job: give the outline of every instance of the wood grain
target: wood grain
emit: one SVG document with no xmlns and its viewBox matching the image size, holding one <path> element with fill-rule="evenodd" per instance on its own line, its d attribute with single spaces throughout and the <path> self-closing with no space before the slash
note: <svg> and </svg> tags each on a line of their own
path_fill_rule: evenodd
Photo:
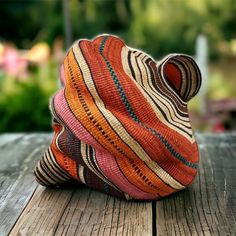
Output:
<svg viewBox="0 0 236 236">
<path fill-rule="evenodd" d="M 84 236 L 93 235 L 148 235 L 146 236 L 152 235 L 152 212 L 151 203 L 147 203 L 129 202 L 117 199 L 95 191 L 82 186 L 78 189 L 46 189 L 43 187 L 39 186 L 33 196 L 20 218 L 11 232 L 9 236 L 18 235 L 79 235 Z"/>
<path fill-rule="evenodd" d="M 198 175 L 193 185 L 185 190 L 161 201 L 152 203 L 130 202 L 120 200 L 81 186 L 76 188 L 58 189 L 47 189 L 37 184 L 32 174 L 33 167 L 49 144 L 51 138 L 50 134 L 5 134 L 0 136 L 0 235 L 87 235 L 172 235 L 236 235 L 236 134 L 223 134 L 219 135 L 203 134 L 197 135 L 201 157 Z"/>
<path fill-rule="evenodd" d="M 0 136 L 0 235 L 7 235 L 15 223 L 17 219 L 28 202 L 37 185 L 34 178 L 32 174 L 33 167 L 38 159 L 40 158 L 43 151 L 46 147 L 48 145 L 50 136 L 47 134 L 5 134 Z"/>
<path fill-rule="evenodd" d="M 197 135 L 201 156 L 201 160 L 199 169 L 199 173 L 195 182 L 190 188 L 157 203 L 156 206 L 156 227 L 157 235 L 236 235 L 236 134 L 210 135 L 202 135 Z"/>
</svg>

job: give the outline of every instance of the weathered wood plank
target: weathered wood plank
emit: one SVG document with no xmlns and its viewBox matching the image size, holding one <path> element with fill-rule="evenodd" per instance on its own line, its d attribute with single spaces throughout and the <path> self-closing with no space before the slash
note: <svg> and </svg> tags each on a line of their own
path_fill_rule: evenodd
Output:
<svg viewBox="0 0 236 236">
<path fill-rule="evenodd" d="M 49 143 L 50 135 L 48 134 L 5 134 L 0 136 L 0 235 L 7 235 L 15 223 L 17 219 L 26 205 L 35 189 L 37 186 L 35 179 L 32 174 L 33 168 L 36 162 L 41 156 L 43 151 Z"/>
<path fill-rule="evenodd" d="M 16 136 L 0 135 L 0 235 L 8 234 L 13 225 L 17 221 L 10 235 L 129 235 L 151 235 L 155 232 L 159 235 L 236 235 L 236 229 L 236 151 L 236 134 L 210 135 L 198 135 L 201 158 L 199 173 L 195 182 L 190 188 L 166 199 L 156 203 L 156 211 L 152 212 L 152 207 L 151 203 L 128 202 L 113 198 L 84 187 L 73 189 L 46 189 L 37 185 L 32 174 L 33 167 L 50 141 L 50 134 L 40 134 L 24 135 L 20 134 Z M 156 216 L 156 221 L 152 227 L 152 215 Z"/>
<path fill-rule="evenodd" d="M 152 212 L 151 203 L 147 203 L 129 202 L 117 199 L 95 191 L 82 186 L 76 189 L 49 189 L 39 186 L 33 196 L 20 218 L 11 232 L 9 236 L 18 235 L 81 235 L 94 235 L 113 235 L 152 235 Z"/>
<path fill-rule="evenodd" d="M 3 133 L 5 134 L 0 134 L 0 148 L 1 148 L 8 143 L 15 141 L 18 139 L 19 139 L 25 134 L 21 133 L 16 133 L 12 134 L 8 133 Z"/>
<path fill-rule="evenodd" d="M 210 135 L 197 135 L 199 143 L 201 158 L 199 173 L 195 182 L 190 188 L 157 203 L 156 206 L 156 225 L 157 235 L 231 235 L 236 235 L 236 134 Z"/>
</svg>

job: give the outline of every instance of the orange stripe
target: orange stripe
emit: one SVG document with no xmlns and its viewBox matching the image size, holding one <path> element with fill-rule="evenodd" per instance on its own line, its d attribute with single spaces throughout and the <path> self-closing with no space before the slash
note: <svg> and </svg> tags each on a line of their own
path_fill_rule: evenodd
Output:
<svg viewBox="0 0 236 236">
<path fill-rule="evenodd" d="M 159 179 L 135 154 L 120 138 L 116 133 L 112 130 L 107 122 L 96 107 L 90 94 L 87 90 L 80 72 L 76 67 L 78 66 L 74 60 L 73 52 L 69 52 L 69 61 L 64 62 L 66 63 L 65 69 L 67 85 L 70 88 L 66 88 L 65 92 L 69 105 L 74 112 L 75 115 L 87 129 L 96 139 L 102 143 L 104 147 L 108 150 L 116 157 L 119 164 L 122 170 L 131 183 L 133 183 L 137 186 L 139 186 L 142 190 L 156 194 L 157 192 L 157 188 L 163 187 L 167 193 L 174 190 L 168 186 Z M 88 118 L 86 120 L 87 115 L 82 106 L 78 100 L 74 94 L 71 98 L 71 93 L 75 94 L 76 91 L 70 80 L 70 75 L 67 66 L 68 62 L 72 68 L 72 74 L 75 70 L 77 71 L 76 75 L 78 86 L 83 92 L 83 96 L 86 101 L 90 105 L 90 110 L 95 117 L 98 117 L 99 122 L 103 127 L 104 129 L 115 142 L 118 146 L 122 148 L 126 154 L 126 155 L 137 162 L 142 162 L 142 173 L 148 173 L 150 181 L 156 186 L 152 187 L 148 186 L 136 173 L 132 176 L 136 175 L 137 180 L 130 177 L 130 173 L 134 171 L 128 162 L 127 157 L 118 151 L 105 139 L 94 125 Z M 89 62 L 90 67 L 93 74 L 93 65 L 94 61 L 87 57 L 86 58 Z M 99 71 L 96 71 L 96 76 L 99 76 Z M 86 42 L 83 42 L 83 46 Z M 77 109 L 73 109 L 74 106 Z"/>
<path fill-rule="evenodd" d="M 83 99 L 86 103 L 92 115 L 99 123 L 105 132 L 109 137 L 113 141 L 129 156 L 133 156 L 134 154 L 120 138 L 111 128 L 109 124 L 103 116 L 96 106 L 92 97 L 87 89 L 83 79 L 82 75 L 79 70 L 78 66 L 74 58 L 72 51 L 70 51 L 65 62 L 65 69 L 66 77 L 65 75 L 66 83 L 65 94 L 68 104 L 76 118 L 78 119 L 91 134 L 99 142 L 107 149 L 116 156 L 123 157 L 123 156 L 107 139 L 102 133 L 102 129 L 101 132 L 90 119 L 79 100 L 77 92 L 73 83 L 70 76 L 69 70 L 68 68 L 69 64 L 72 69 L 72 73 L 74 78 L 76 78 L 76 82 L 79 88 L 82 92 Z"/>
<path fill-rule="evenodd" d="M 175 172 L 177 180 L 181 181 L 182 185 L 186 185 L 193 180 L 191 179 L 195 176 L 196 170 L 183 165 L 179 160 L 169 153 L 163 145 L 158 138 L 145 129 L 136 126 L 135 129 L 130 127 L 134 121 L 126 115 L 127 111 L 120 110 L 120 106 L 124 107 L 118 94 L 113 82 L 110 77 L 111 75 L 107 73 L 106 65 L 104 60 L 99 60 L 100 56 L 96 58 L 96 54 L 94 52 L 94 47 L 89 50 L 90 45 L 92 44 L 87 41 L 83 41 L 80 45 L 86 54 L 86 59 L 90 65 L 91 71 L 94 76 L 94 81 L 102 99 L 109 108 L 110 111 L 114 114 L 119 113 L 119 119 L 125 120 L 124 125 L 125 127 L 129 126 L 128 131 L 132 133 L 132 135 L 144 148 L 149 155 L 156 161 L 169 173 Z M 149 148 L 146 143 L 141 140 L 150 140 L 156 144 Z M 119 52 L 114 50 L 120 49 L 116 43 L 116 47 L 110 49 L 108 53 L 112 51 L 119 55 Z M 108 86 L 113 94 L 112 99 L 106 94 L 110 92 L 105 90 Z M 165 134 L 166 132 L 165 126 L 160 122 L 160 129 L 164 132 L 160 132 Z M 137 88 L 136 85 L 134 90 L 132 87 L 129 91 L 136 93 Z M 107 42 L 108 49 L 111 42 L 110 37 Z M 154 151 L 152 147 L 161 147 Z M 180 173 L 180 170 L 183 170 L 184 175 Z M 131 78 L 127 78 L 126 83 Z M 106 81 L 106 86 L 104 86 L 104 81 Z M 173 171 L 173 165 L 174 167 L 176 163 L 176 166 Z M 99 49 L 96 47 L 95 51 Z M 123 45 L 120 42 L 119 45 Z M 120 112 L 115 112 L 118 110 Z M 162 154 L 165 153 L 165 156 Z M 192 153 L 192 149 L 190 153 Z M 95 45 L 97 47 L 99 46 Z M 139 99 L 136 100 L 139 101 Z"/>
<path fill-rule="evenodd" d="M 155 130 L 158 130 L 168 141 L 175 149 L 178 152 L 185 156 L 188 161 L 198 162 L 198 155 L 191 155 L 195 149 L 195 143 L 193 144 L 188 140 L 176 131 L 170 128 L 159 120 L 148 102 L 139 89 L 125 72 L 122 65 L 121 52 L 123 46 L 124 46 L 123 42 L 115 38 L 109 37 L 106 43 L 103 53 L 108 59 L 113 68 L 117 75 L 124 91 L 135 113 L 142 123 L 143 123 Z M 180 146 L 176 145 L 181 142 Z M 115 61 L 117 63 L 111 63 Z M 177 142 L 174 140 L 178 140 Z"/>
<path fill-rule="evenodd" d="M 154 135 L 149 133 L 147 130 L 140 126 L 128 117 L 122 115 L 118 112 L 114 112 L 114 114 L 117 118 L 124 126 L 129 133 L 145 150 L 148 155 L 154 160 L 165 170 L 173 176 L 178 180 L 184 185 L 186 185 L 191 182 L 196 173 L 196 169 L 189 168 L 184 165 L 168 151 L 162 143 Z M 191 155 L 199 155 L 194 146 Z M 175 174 L 172 173 L 175 172 Z"/>
<path fill-rule="evenodd" d="M 160 179 L 144 164 L 142 160 L 138 159 L 134 161 L 136 165 L 139 169 L 141 173 L 145 173 L 145 175 L 148 179 L 154 186 L 151 186 L 146 183 L 142 178 L 144 176 L 140 176 L 134 169 L 131 165 L 127 158 L 122 158 L 124 159 L 117 159 L 117 162 L 120 168 L 128 180 L 143 191 L 154 194 L 158 194 L 162 196 L 166 196 L 176 191 L 167 185 Z"/>
<path fill-rule="evenodd" d="M 54 136 L 52 142 L 50 146 L 53 153 L 58 163 L 69 175 L 78 180 L 79 180 L 78 176 L 77 175 L 77 167 L 76 162 L 68 157 L 59 150 L 58 149 L 56 145 L 56 140 L 57 136 L 62 129 L 62 126 L 58 124 L 53 124 L 53 128 L 55 133 L 54 132 Z"/>
</svg>

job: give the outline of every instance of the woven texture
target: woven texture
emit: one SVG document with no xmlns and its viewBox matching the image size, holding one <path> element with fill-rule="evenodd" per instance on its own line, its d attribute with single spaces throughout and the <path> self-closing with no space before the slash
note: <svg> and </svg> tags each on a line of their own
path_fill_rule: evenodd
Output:
<svg viewBox="0 0 236 236">
<path fill-rule="evenodd" d="M 167 196 L 188 186 L 194 179 L 197 171 L 199 156 L 197 145 L 192 132 L 187 109 L 187 102 L 198 92 L 201 82 L 201 77 L 198 67 L 192 58 L 186 55 L 178 54 L 172 54 L 157 62 L 143 52 L 126 46 L 122 40 L 115 36 L 109 35 L 101 35 L 92 40 L 79 40 L 70 48 L 61 67 L 60 76 L 62 87 L 51 100 L 50 106 L 53 117 L 53 128 L 55 132 L 51 145 L 35 168 L 36 179 L 41 184 L 47 186 L 55 186 L 66 183 L 72 179 L 111 195 L 127 199 L 154 200 Z"/>
</svg>

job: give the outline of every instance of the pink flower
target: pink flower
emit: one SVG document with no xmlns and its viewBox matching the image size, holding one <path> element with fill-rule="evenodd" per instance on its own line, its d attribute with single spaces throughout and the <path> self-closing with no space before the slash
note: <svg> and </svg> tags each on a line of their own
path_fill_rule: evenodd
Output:
<svg viewBox="0 0 236 236">
<path fill-rule="evenodd" d="M 17 50 L 17 49 L 12 46 L 8 45 L 5 45 L 1 56 L 0 65 L 7 74 L 14 77 L 21 78 L 25 78 L 27 75 L 27 60 L 20 56 L 20 54 Z"/>
</svg>

